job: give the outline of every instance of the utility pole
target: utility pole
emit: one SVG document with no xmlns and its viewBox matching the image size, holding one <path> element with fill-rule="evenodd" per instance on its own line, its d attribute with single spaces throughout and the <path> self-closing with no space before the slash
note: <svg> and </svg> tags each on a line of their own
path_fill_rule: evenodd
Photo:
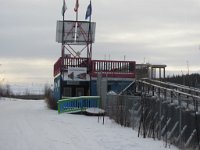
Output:
<svg viewBox="0 0 200 150">
<path fill-rule="evenodd" d="M 189 76 L 189 61 L 188 60 L 186 61 L 188 74 Z"/>
<path fill-rule="evenodd" d="M 185 76 L 182 70 L 181 70 L 183 82 L 183 85 L 185 85 Z"/>
<path fill-rule="evenodd" d="M 189 61 L 188 60 L 186 61 L 187 69 L 188 81 L 188 85 L 190 88 L 190 76 L 189 72 L 190 74 L 189 69 Z"/>
</svg>

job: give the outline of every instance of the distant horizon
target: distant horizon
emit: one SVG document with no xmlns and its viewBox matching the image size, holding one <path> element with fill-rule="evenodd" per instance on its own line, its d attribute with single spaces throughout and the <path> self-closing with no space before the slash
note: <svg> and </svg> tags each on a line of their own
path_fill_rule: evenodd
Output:
<svg viewBox="0 0 200 150">
<path fill-rule="evenodd" d="M 53 86 L 54 82 L 53 75 L 46 78 L 39 78 L 29 77 L 21 78 L 23 79 L 16 81 L 18 80 L 9 80 L 5 77 L 3 82 L 0 83 L 3 83 L 5 86 L 6 84 L 11 85 L 15 85 L 30 86 L 28 87 L 35 86 L 43 86 L 48 85 Z M 178 69 L 174 71 L 172 70 L 168 70 L 166 66 L 166 77 L 168 76 L 172 77 L 174 75 L 186 75 L 188 74 L 188 70 L 187 69 L 183 70 Z M 189 74 L 196 74 L 194 73 L 200 74 L 200 73 L 199 69 L 198 71 L 194 70 L 193 72 L 193 70 L 189 70 Z M 158 74 L 158 68 L 157 70 L 157 76 Z"/>
<path fill-rule="evenodd" d="M 34 78 L 28 78 L 28 80 L 24 81 L 9 81 L 5 79 L 2 83 L 4 84 L 2 85 L 9 85 L 12 93 L 22 95 L 27 93 L 28 91 L 31 94 L 42 94 L 44 93 L 44 89 L 45 85 L 47 85 L 51 88 L 53 89 L 54 83 L 53 78 L 53 74 L 51 78 L 50 76 L 48 80 L 45 78 L 44 80 L 42 79 L 35 80 Z M 188 71 L 187 69 L 183 70 L 182 71 L 178 69 L 177 71 L 173 71 L 167 70 L 166 73 L 166 77 L 170 76 L 171 78 L 174 75 L 185 75 L 189 72 Z M 199 72 L 190 70 L 190 74 L 196 73 L 200 74 Z M 158 75 L 158 71 L 157 69 L 157 73 Z"/>
</svg>

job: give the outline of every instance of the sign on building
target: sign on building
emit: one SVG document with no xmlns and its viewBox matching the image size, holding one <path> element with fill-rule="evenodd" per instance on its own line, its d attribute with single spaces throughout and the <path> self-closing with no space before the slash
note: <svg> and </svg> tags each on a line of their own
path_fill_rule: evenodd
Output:
<svg viewBox="0 0 200 150">
<path fill-rule="evenodd" d="M 87 68 L 85 67 L 69 67 L 67 72 L 64 73 L 64 80 L 67 81 L 89 81 L 90 79 L 89 73 L 88 75 L 87 72 Z"/>
</svg>

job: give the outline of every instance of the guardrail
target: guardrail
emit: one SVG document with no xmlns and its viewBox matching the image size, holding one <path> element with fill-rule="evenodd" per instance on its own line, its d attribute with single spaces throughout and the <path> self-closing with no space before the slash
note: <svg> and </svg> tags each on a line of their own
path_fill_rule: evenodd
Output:
<svg viewBox="0 0 200 150">
<path fill-rule="evenodd" d="M 62 113 L 66 112 L 69 113 L 82 112 L 86 110 L 88 108 L 99 107 L 100 97 L 101 96 L 82 96 L 78 97 L 73 97 L 59 100 L 58 103 L 58 113 Z"/>
</svg>

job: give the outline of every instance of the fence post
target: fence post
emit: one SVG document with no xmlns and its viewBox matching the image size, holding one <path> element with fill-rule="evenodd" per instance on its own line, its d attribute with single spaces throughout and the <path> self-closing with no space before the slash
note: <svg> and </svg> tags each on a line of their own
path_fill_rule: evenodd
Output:
<svg viewBox="0 0 200 150">
<path fill-rule="evenodd" d="M 161 140 L 161 129 L 162 127 L 161 128 L 162 122 L 161 124 L 162 120 L 161 122 L 162 110 L 162 103 L 160 95 L 160 88 L 158 88 L 158 92 L 159 104 L 159 134 L 158 139 Z"/>
<path fill-rule="evenodd" d="M 181 106 L 182 108 L 181 104 L 182 106 L 182 100 L 181 102 L 180 94 L 177 94 L 177 97 L 179 105 L 179 135 L 181 135 L 182 127 L 182 111 Z M 181 138 L 180 136 L 179 144 L 181 147 L 182 142 Z"/>
<path fill-rule="evenodd" d="M 195 123 L 197 134 L 197 141 L 198 149 L 200 150 L 200 144 L 199 133 L 199 129 L 198 116 L 197 117 L 198 113 L 198 102 L 196 99 L 196 104 L 195 117 Z"/>
</svg>

